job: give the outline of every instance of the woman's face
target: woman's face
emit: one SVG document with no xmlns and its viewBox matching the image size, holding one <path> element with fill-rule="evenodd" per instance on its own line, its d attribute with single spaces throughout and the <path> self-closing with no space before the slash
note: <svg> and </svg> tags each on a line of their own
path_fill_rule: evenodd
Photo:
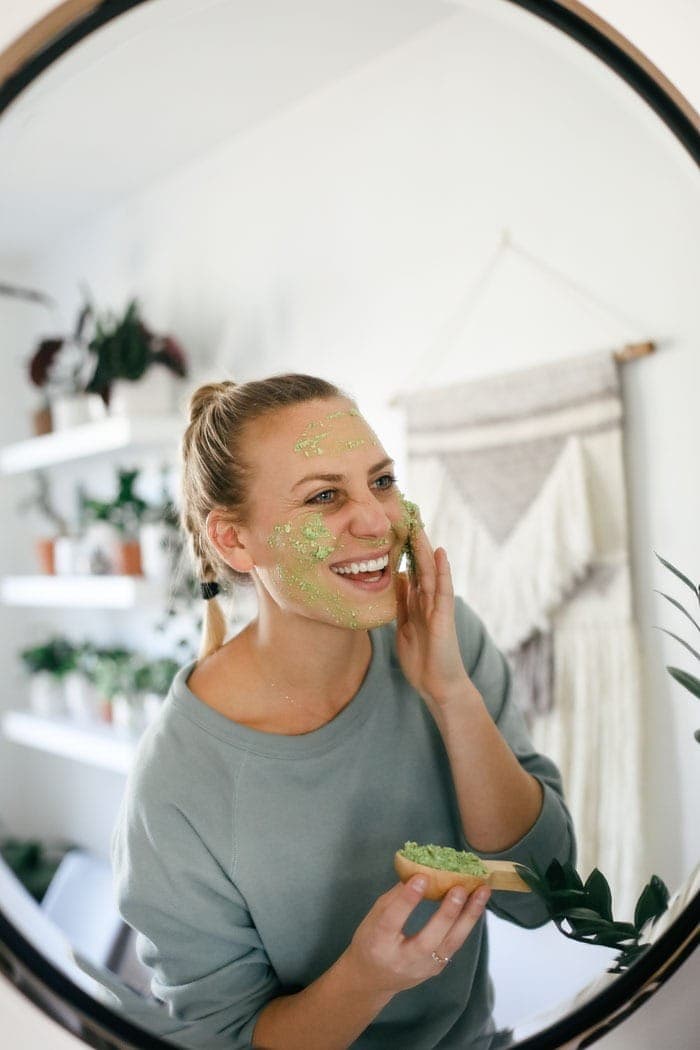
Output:
<svg viewBox="0 0 700 1050">
<path fill-rule="evenodd" d="M 352 402 L 336 397 L 283 408 L 252 423 L 246 431 L 245 453 L 251 472 L 246 522 L 237 531 L 253 564 L 252 572 L 279 608 L 346 628 L 365 629 L 391 621 L 396 615 L 395 575 L 418 509 L 403 498 L 394 481 L 392 461 Z"/>
</svg>

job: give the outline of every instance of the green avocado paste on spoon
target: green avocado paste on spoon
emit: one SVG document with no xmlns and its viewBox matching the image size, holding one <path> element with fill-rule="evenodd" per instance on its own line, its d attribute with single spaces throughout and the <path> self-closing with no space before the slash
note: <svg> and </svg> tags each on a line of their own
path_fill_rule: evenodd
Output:
<svg viewBox="0 0 700 1050">
<path fill-rule="evenodd" d="M 407 841 L 399 852 L 403 856 L 409 861 L 430 867 L 474 876 L 487 877 L 489 872 L 479 857 L 470 852 L 457 850 L 453 848 L 434 845 L 420 845 L 412 841 Z"/>
</svg>

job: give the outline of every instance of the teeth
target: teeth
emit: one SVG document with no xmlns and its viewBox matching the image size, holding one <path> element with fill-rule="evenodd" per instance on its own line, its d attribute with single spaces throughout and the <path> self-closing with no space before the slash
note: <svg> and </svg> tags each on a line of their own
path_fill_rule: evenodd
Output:
<svg viewBox="0 0 700 1050">
<path fill-rule="evenodd" d="M 358 563 L 351 563 L 350 565 L 341 567 L 331 567 L 333 571 L 339 574 L 355 574 L 361 572 L 376 572 L 381 570 L 388 565 L 389 559 L 389 555 L 384 555 L 383 557 L 367 561 L 362 561 Z"/>
</svg>

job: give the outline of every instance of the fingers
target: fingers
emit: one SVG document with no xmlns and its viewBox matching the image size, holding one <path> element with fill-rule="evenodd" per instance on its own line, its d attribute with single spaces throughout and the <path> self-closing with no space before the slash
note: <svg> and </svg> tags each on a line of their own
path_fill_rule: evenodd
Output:
<svg viewBox="0 0 700 1050">
<path fill-rule="evenodd" d="M 404 573 L 397 573 L 395 580 L 395 590 L 397 605 L 397 614 L 396 618 L 397 624 L 397 631 L 401 631 L 408 620 L 407 593 L 408 582 Z"/>
<path fill-rule="evenodd" d="M 413 534 L 413 547 L 417 571 L 418 583 L 422 596 L 432 597 L 435 591 L 437 576 L 434 555 L 424 529 L 418 527 Z"/>
<path fill-rule="evenodd" d="M 462 946 L 483 913 L 485 904 L 490 894 L 489 887 L 483 887 L 468 896 L 462 887 L 454 887 L 445 897 L 439 909 L 425 925 L 418 934 L 409 939 L 417 953 L 429 956 L 433 950 L 444 956 L 449 957 Z"/>
<path fill-rule="evenodd" d="M 435 607 L 438 612 L 452 612 L 454 605 L 454 590 L 450 564 L 444 548 L 440 547 L 436 549 L 435 556 L 437 575 L 437 581 L 435 597 Z"/>
<path fill-rule="evenodd" d="M 427 883 L 424 877 L 414 876 L 405 883 L 398 883 L 382 897 L 383 909 L 377 924 L 386 931 L 400 934 L 402 929 L 411 913 L 422 899 Z"/>
<path fill-rule="evenodd" d="M 490 888 L 484 887 L 469 896 L 467 903 L 444 939 L 436 950 L 441 956 L 451 958 L 462 946 L 482 916 L 490 894 Z"/>
</svg>

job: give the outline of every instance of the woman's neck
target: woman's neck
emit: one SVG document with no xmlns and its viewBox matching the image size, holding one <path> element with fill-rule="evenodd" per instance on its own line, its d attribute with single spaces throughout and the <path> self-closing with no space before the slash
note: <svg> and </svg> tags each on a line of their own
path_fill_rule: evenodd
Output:
<svg viewBox="0 0 700 1050">
<path fill-rule="evenodd" d="M 275 683 L 275 690 L 283 685 L 288 696 L 303 699 L 305 707 L 331 717 L 355 695 L 365 676 L 372 656 L 372 646 L 368 631 L 343 628 L 286 612 L 281 614 L 277 607 L 271 610 L 262 602 L 258 616 L 246 629 L 246 648 L 262 682 Z"/>
</svg>

